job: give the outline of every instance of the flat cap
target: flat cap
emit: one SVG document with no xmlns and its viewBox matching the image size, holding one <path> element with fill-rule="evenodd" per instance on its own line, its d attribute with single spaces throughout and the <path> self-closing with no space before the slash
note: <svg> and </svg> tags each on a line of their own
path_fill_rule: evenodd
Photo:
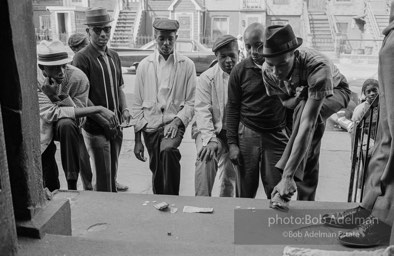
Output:
<svg viewBox="0 0 394 256">
<path fill-rule="evenodd" d="M 68 45 L 71 47 L 77 46 L 83 42 L 83 41 L 87 39 L 87 35 L 82 33 L 74 33 L 76 34 L 72 34 L 69 38 L 68 41 Z"/>
<path fill-rule="evenodd" d="M 212 48 L 212 51 L 215 52 L 221 48 L 232 42 L 237 40 L 237 38 L 231 35 L 224 35 L 219 37 L 215 40 L 215 41 Z"/>
<path fill-rule="evenodd" d="M 176 20 L 174 20 L 163 18 L 159 19 L 157 19 L 154 21 L 153 26 L 156 30 L 163 31 L 177 31 L 179 28 L 179 22 Z"/>
</svg>

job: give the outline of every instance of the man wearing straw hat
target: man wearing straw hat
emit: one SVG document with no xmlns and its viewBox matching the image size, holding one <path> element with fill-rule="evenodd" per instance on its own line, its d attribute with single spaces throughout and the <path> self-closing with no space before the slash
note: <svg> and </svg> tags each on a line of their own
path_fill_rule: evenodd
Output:
<svg viewBox="0 0 394 256">
<path fill-rule="evenodd" d="M 66 47 L 59 41 L 48 42 L 44 40 L 37 46 L 38 60 L 38 93 L 40 112 L 40 131 L 44 186 L 51 191 L 60 188 L 57 165 L 55 159 L 56 147 L 53 140 L 59 141 L 61 149 L 61 159 L 69 190 L 77 190 L 77 184 L 78 174 L 80 170 L 83 182 L 86 182 L 84 175 L 80 157 L 86 150 L 80 128 L 83 122 L 83 117 L 90 115 L 97 114 L 111 122 L 115 123 L 115 116 L 105 108 L 100 106 L 87 107 L 89 87 L 89 82 L 85 74 L 81 70 L 71 65 L 67 64 L 73 60 L 68 55 Z"/>
<path fill-rule="evenodd" d="M 90 40 L 90 44 L 75 55 L 72 63 L 87 75 L 90 83 L 89 98 L 89 105 L 103 106 L 116 115 L 116 123 L 109 123 L 104 119 L 97 115 L 88 117 L 84 125 L 84 137 L 93 165 L 96 175 L 96 190 L 101 191 L 116 192 L 116 175 L 118 167 L 118 159 L 121 148 L 123 135 L 120 125 L 122 122 L 129 123 L 130 119 L 130 114 L 126 104 L 125 95 L 123 91 L 123 81 L 120 58 L 116 52 L 108 48 L 107 44 L 109 40 L 111 29 L 110 23 L 113 21 L 110 17 L 105 8 L 97 7 L 86 10 L 86 18 L 87 32 Z"/>
<path fill-rule="evenodd" d="M 274 207 L 283 207 L 283 201 L 289 201 L 296 189 L 295 179 L 297 182 L 298 200 L 314 200 L 318 181 L 319 169 L 319 159 L 321 139 L 325 129 L 325 121 L 329 116 L 346 107 L 350 99 L 349 85 L 344 77 L 330 59 L 313 49 L 305 48 L 300 48 L 303 39 L 296 37 L 291 26 L 274 25 L 266 28 L 265 34 L 266 38 L 264 44 L 259 50 L 266 60 L 263 69 L 263 77 L 268 96 L 278 95 L 285 107 L 294 108 L 293 124 L 291 136 L 283 154 L 276 167 L 283 171 L 282 178 L 272 192 Z"/>
<path fill-rule="evenodd" d="M 133 117 L 136 121 L 135 130 L 135 144 L 134 153 L 138 160 L 145 161 L 144 152 L 144 146 L 141 140 L 142 133 L 150 159 L 149 167 L 153 175 L 152 186 L 154 194 L 162 194 L 179 195 L 181 165 L 180 164 L 181 155 L 178 148 L 181 144 L 186 127 L 193 118 L 196 77 L 195 64 L 188 58 L 180 54 L 174 49 L 179 25 L 178 21 L 167 19 L 156 19 L 153 25 L 157 49 L 150 55 L 142 60 L 137 70 L 133 107 Z"/>
</svg>

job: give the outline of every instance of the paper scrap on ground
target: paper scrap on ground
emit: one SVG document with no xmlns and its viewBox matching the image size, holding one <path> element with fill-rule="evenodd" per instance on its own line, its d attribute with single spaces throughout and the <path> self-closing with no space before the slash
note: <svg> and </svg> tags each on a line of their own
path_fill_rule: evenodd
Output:
<svg viewBox="0 0 394 256">
<path fill-rule="evenodd" d="M 184 205 L 183 212 L 188 213 L 213 213 L 214 209 L 212 208 L 205 208 L 190 206 L 185 206 Z"/>
<path fill-rule="evenodd" d="M 154 204 L 153 206 L 157 209 L 161 211 L 163 211 L 168 208 L 169 204 L 165 202 L 161 202 L 161 203 Z"/>
</svg>

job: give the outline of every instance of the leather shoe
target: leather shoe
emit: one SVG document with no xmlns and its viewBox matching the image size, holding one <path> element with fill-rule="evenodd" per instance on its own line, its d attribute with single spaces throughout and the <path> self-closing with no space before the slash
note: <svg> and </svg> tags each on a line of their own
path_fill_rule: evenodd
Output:
<svg viewBox="0 0 394 256">
<path fill-rule="evenodd" d="M 344 231 L 339 233 L 338 240 L 341 244 L 346 246 L 353 247 L 372 247 L 380 245 L 388 245 L 389 243 L 391 232 L 391 226 L 381 221 L 377 218 L 371 215 L 366 218 L 362 224 L 355 228 L 349 231 Z"/>
<path fill-rule="evenodd" d="M 351 229 L 352 229 L 360 225 L 371 213 L 371 211 L 364 208 L 360 206 L 358 206 L 358 207 L 346 210 L 343 212 L 339 212 L 331 214 L 326 214 L 322 216 L 322 221 L 325 225 L 338 228 Z"/>
<path fill-rule="evenodd" d="M 128 186 L 120 184 L 121 183 L 116 182 L 116 185 L 117 191 L 122 192 L 124 192 L 128 190 L 129 188 Z"/>
</svg>

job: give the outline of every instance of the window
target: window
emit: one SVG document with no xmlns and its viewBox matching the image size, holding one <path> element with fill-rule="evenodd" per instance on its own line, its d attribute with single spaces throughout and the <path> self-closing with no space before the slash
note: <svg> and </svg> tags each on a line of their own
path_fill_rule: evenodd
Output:
<svg viewBox="0 0 394 256">
<path fill-rule="evenodd" d="M 212 20 L 212 37 L 211 35 L 212 41 L 215 41 L 218 37 L 222 35 L 229 34 L 229 18 L 227 17 L 213 17 Z"/>
<path fill-rule="evenodd" d="M 40 16 L 39 17 L 40 25 L 40 29 L 46 30 L 44 29 L 49 29 L 51 28 L 51 24 L 50 15 L 42 15 Z"/>
<path fill-rule="evenodd" d="M 278 5 L 288 5 L 289 4 L 289 0 L 273 0 L 273 4 Z"/>
</svg>

